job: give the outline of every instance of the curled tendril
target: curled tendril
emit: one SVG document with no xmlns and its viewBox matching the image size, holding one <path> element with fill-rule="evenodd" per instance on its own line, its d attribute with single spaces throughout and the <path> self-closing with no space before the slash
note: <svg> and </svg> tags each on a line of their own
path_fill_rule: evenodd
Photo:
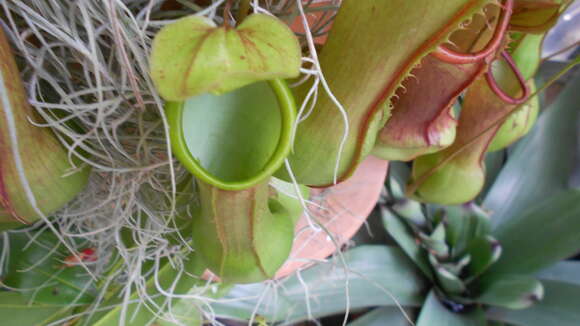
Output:
<svg viewBox="0 0 580 326">
<path fill-rule="evenodd" d="M 520 104 L 526 101 L 529 95 L 530 91 L 529 87 L 527 85 L 525 80 L 511 56 L 506 50 L 505 50 L 500 53 L 508 65 L 515 75 L 519 83 L 522 90 L 522 94 L 519 98 L 515 98 L 505 93 L 497 83 L 495 79 L 491 70 L 491 65 L 489 65 L 488 70 L 485 74 L 486 81 L 493 92 L 504 102 L 510 104 Z"/>
<path fill-rule="evenodd" d="M 494 52 L 498 49 L 502 42 L 506 30 L 509 24 L 509 20 L 513 9 L 513 0 L 506 0 L 503 8 L 503 12 L 500 23 L 495 30 L 492 38 L 484 49 L 475 53 L 462 53 L 449 49 L 442 45 L 439 46 L 432 54 L 437 58 L 445 62 L 456 64 L 463 64 L 479 62 L 483 60 L 488 60 L 492 57 Z"/>
</svg>

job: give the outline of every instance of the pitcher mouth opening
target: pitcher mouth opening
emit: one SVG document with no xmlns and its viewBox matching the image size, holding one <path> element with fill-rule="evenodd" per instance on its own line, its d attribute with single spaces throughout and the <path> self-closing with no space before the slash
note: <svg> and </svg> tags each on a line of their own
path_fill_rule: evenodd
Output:
<svg viewBox="0 0 580 326">
<path fill-rule="evenodd" d="M 291 92 L 283 80 L 277 80 L 258 82 L 221 95 L 205 94 L 188 99 L 182 102 L 168 102 L 166 109 L 170 126 L 170 136 L 173 149 L 178 159 L 190 172 L 203 181 L 224 190 L 237 190 L 246 189 L 263 181 L 270 176 L 283 165 L 284 160 L 290 151 L 290 141 L 291 129 L 296 118 L 295 104 Z"/>
</svg>

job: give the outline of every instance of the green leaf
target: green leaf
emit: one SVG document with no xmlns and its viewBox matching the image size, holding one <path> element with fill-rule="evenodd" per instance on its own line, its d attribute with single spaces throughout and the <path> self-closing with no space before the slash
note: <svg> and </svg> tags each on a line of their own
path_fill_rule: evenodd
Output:
<svg viewBox="0 0 580 326">
<path fill-rule="evenodd" d="M 288 26 L 273 16 L 262 14 L 255 14 L 247 17 L 236 29 L 224 26 L 218 27 L 208 18 L 201 16 L 189 16 L 165 26 L 156 36 L 153 42 L 151 57 L 151 76 L 161 96 L 168 101 L 177 101 L 205 93 L 222 94 L 254 82 L 279 78 L 298 77 L 301 63 L 301 52 L 299 43 Z"/>
<path fill-rule="evenodd" d="M 462 272 L 466 265 L 467 266 L 471 261 L 471 256 L 467 255 L 466 255 L 455 261 L 451 260 L 440 264 L 443 266 L 453 274 L 456 275 L 461 275 Z"/>
<path fill-rule="evenodd" d="M 408 326 L 409 324 L 402 311 L 397 307 L 382 307 L 373 310 L 358 318 L 354 321 L 348 324 L 348 326 L 382 326 L 386 325 L 391 326 Z"/>
<path fill-rule="evenodd" d="M 575 148 L 577 148 L 579 130 L 577 124 L 580 114 L 578 107 L 580 83 L 580 75 L 577 75 L 559 96 L 557 101 L 544 113 L 540 117 L 537 124 L 529 135 L 519 143 L 485 199 L 483 207 L 494 212 L 491 225 L 496 229 L 520 212 L 525 211 L 534 204 L 569 188 L 569 179 L 575 164 Z"/>
<path fill-rule="evenodd" d="M 488 320 L 488 322 L 487 326 L 511 326 L 506 324 L 505 323 L 496 321 L 492 321 Z"/>
<path fill-rule="evenodd" d="M 65 312 L 71 308 L 60 305 L 31 304 L 20 294 L 12 292 L 0 292 L 0 316 L 4 316 L 0 320 L 0 326 L 37 326 L 44 325 L 61 317 L 63 317 Z"/>
<path fill-rule="evenodd" d="M 489 236 L 475 238 L 471 241 L 467 251 L 471 258 L 470 264 L 468 265 L 469 279 L 472 280 L 482 274 L 493 264 L 498 260 L 501 254 L 501 247 L 498 241 Z"/>
<path fill-rule="evenodd" d="M 502 256 L 487 274 L 532 274 L 562 259 L 569 257 L 578 251 L 580 247 L 580 211 L 580 191 L 571 190 L 565 192 L 561 192 L 519 214 L 513 216 L 494 231 L 494 237 L 501 243 L 503 250 Z"/>
<path fill-rule="evenodd" d="M 267 284 L 261 283 L 235 286 L 225 298 L 230 300 L 212 304 L 212 308 L 218 316 L 241 320 L 248 320 L 257 307 L 256 312 L 270 322 L 283 321 L 289 323 L 341 313 L 346 309 L 346 289 L 347 283 L 351 310 L 382 305 L 391 306 L 395 305 L 394 297 L 402 306 L 419 306 L 424 298 L 423 294 L 427 285 L 419 272 L 399 248 L 384 246 L 359 246 L 345 253 L 346 262 L 351 272 L 347 274 L 339 261 L 317 265 L 300 273 L 301 278 L 294 276 L 281 280 L 278 289 L 268 288 Z"/>
<path fill-rule="evenodd" d="M 489 281 L 480 285 L 482 294 L 477 297 L 478 302 L 494 306 L 499 306 L 511 309 L 524 309 L 536 303 L 542 299 L 544 294 L 544 290 L 541 282 L 531 277 L 527 276 L 506 275 Z"/>
<path fill-rule="evenodd" d="M 426 223 L 420 203 L 406 198 L 403 189 L 401 185 L 405 183 L 404 176 L 405 175 L 410 173 L 407 167 L 396 164 L 402 162 L 389 162 L 389 177 L 386 183 L 388 194 L 389 195 L 388 202 L 389 207 L 399 216 L 408 219 L 418 225 L 422 225 Z"/>
<path fill-rule="evenodd" d="M 122 302 L 117 296 L 107 302 L 103 303 L 102 306 L 113 306 L 112 309 L 96 314 L 84 322 L 93 326 L 115 326 L 119 325 L 130 326 L 136 326 L 149 325 L 153 320 L 162 325 L 174 325 L 178 321 L 192 326 L 201 325 L 201 314 L 198 308 L 201 304 L 197 299 L 184 297 L 169 299 L 156 288 L 154 275 L 147 281 L 146 290 L 152 302 L 143 302 L 135 291 L 128 299 L 133 302 L 139 301 L 142 303 L 127 303 L 124 313 Z M 180 272 L 167 263 L 159 270 L 157 277 L 161 288 L 168 292 L 173 288 L 173 294 L 180 295 L 194 294 L 211 297 L 223 295 L 223 284 L 214 284 L 204 288 L 206 282 L 194 275 L 200 275 L 205 268 L 201 265 L 196 255 L 192 255 L 184 263 L 184 274 Z M 124 314 L 126 320 L 121 319 Z"/>
<path fill-rule="evenodd" d="M 543 300 L 524 310 L 514 310 L 499 308 L 492 308 L 487 311 L 488 318 L 516 325 L 529 326 L 545 326 L 549 325 L 566 326 L 577 326 L 580 319 L 580 310 L 577 305 L 580 301 L 580 285 L 554 281 L 546 281 L 542 281 L 544 286 L 545 294 Z"/>
<path fill-rule="evenodd" d="M 425 224 L 425 220 L 420 203 L 415 201 L 403 198 L 397 200 L 390 206 L 393 211 L 397 212 L 397 215 L 409 220 L 409 221 L 418 225 L 422 225 Z"/>
<path fill-rule="evenodd" d="M 455 258 L 464 254 L 470 242 L 474 238 L 484 236 L 488 234 L 490 230 L 490 220 L 486 213 L 482 211 L 479 207 L 473 204 L 465 204 L 467 205 L 455 206 L 446 206 L 444 212 L 444 219 L 447 224 L 447 241 L 451 247 L 453 257 Z"/>
<path fill-rule="evenodd" d="M 279 179 L 272 177 L 269 183 L 278 191 L 276 200 L 284 207 L 285 207 L 289 214 L 295 224 L 299 219 L 303 213 L 303 209 L 302 205 L 295 194 L 294 185 Z M 300 195 L 304 198 L 309 198 L 310 188 L 299 184 Z"/>
<path fill-rule="evenodd" d="M 3 284 L 11 288 L 17 289 L 31 300 L 40 303 L 68 305 L 69 304 L 91 303 L 95 299 L 96 291 L 90 276 L 81 266 L 68 266 L 65 260 L 69 257 L 74 258 L 68 250 L 59 241 L 51 231 L 44 231 L 38 236 L 24 232 L 8 232 L 1 235 L 8 238 L 10 249 L 8 263 L 3 274 Z"/>
<path fill-rule="evenodd" d="M 445 244 L 446 237 L 446 233 L 445 224 L 440 222 L 435 227 L 433 231 L 429 237 L 432 240 L 436 242 L 441 242 Z"/>
<path fill-rule="evenodd" d="M 411 172 L 409 167 L 406 163 L 397 161 L 392 161 L 394 162 L 389 162 L 389 170 L 388 172 L 389 178 L 388 182 L 391 187 L 391 190 L 393 190 L 393 186 L 396 186 L 399 191 L 393 194 L 397 197 L 405 197 L 404 191 L 400 185 L 405 185 L 410 176 Z"/>
<path fill-rule="evenodd" d="M 576 261 L 561 261 L 539 272 L 537 275 L 540 279 L 545 280 L 550 280 L 569 283 L 574 284 L 580 286 L 580 262 Z"/>
<path fill-rule="evenodd" d="M 441 304 L 434 291 L 431 291 L 428 296 L 424 304 L 417 321 L 416 326 L 486 326 L 485 316 L 481 308 L 477 307 L 473 310 L 465 313 L 453 313 Z"/>
<path fill-rule="evenodd" d="M 441 221 L 435 228 L 431 234 L 427 236 L 422 233 L 418 234 L 421 240 L 426 247 L 431 252 L 435 254 L 440 258 L 447 258 L 449 255 L 449 247 L 445 240 L 445 225 Z"/>
<path fill-rule="evenodd" d="M 381 207 L 381 212 L 384 226 L 387 231 L 405 253 L 419 268 L 423 272 L 425 276 L 432 280 L 433 276 L 427 257 L 426 252 L 417 241 L 412 233 L 406 225 L 386 207 Z"/>
<path fill-rule="evenodd" d="M 430 254 L 429 258 L 434 270 L 439 284 L 446 294 L 456 295 L 463 293 L 466 289 L 465 285 L 461 279 L 443 266 L 439 263 L 437 261 L 434 255 Z"/>
<path fill-rule="evenodd" d="M 490 152 L 486 153 L 485 158 L 484 164 L 486 169 L 485 182 L 483 189 L 477 198 L 477 202 L 480 203 L 485 199 L 489 191 L 495 182 L 501 171 L 504 166 L 504 162 L 506 159 L 506 151 L 502 150 L 500 151 Z"/>
<path fill-rule="evenodd" d="M 200 311 L 199 303 L 194 302 L 194 300 L 180 300 L 177 302 L 172 304 L 171 311 L 166 311 L 161 317 L 156 320 L 156 324 L 160 326 L 188 325 L 194 326 L 195 325 L 202 325 L 203 319 L 202 313 Z M 192 294 L 195 294 L 195 291 L 191 291 Z"/>
</svg>

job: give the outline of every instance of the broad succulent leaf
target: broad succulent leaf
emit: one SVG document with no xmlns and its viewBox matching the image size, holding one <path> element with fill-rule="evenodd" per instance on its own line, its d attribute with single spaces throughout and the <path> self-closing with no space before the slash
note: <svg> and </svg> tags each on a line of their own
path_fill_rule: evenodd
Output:
<svg viewBox="0 0 580 326">
<path fill-rule="evenodd" d="M 515 215 L 519 215 L 541 202 L 570 188 L 569 181 L 576 165 L 575 152 L 569 148 L 577 148 L 579 131 L 577 122 L 580 117 L 580 112 L 578 108 L 578 89 L 580 89 L 580 76 L 576 75 L 568 84 L 555 103 L 550 106 L 540 117 L 536 126 L 529 135 L 518 144 L 485 199 L 484 206 L 494 212 L 494 216 L 491 222 L 494 229 L 499 230 L 504 223 L 511 221 Z M 558 139 L 558 146 L 554 146 L 554 139 Z M 554 214 L 546 213 L 548 217 Z M 530 160 L 531 156 L 536 159 Z"/>
<path fill-rule="evenodd" d="M 50 231 L 44 231 L 40 235 L 24 232 L 13 233 L 8 231 L 1 236 L 9 245 L 10 250 L 6 267 L 2 274 L 2 283 L 12 289 L 16 290 L 33 302 L 44 304 L 52 304 L 67 305 L 72 303 L 79 304 L 89 304 L 96 298 L 96 290 L 90 275 L 79 265 L 67 262 L 67 257 L 71 257 L 71 254 Z"/>
<path fill-rule="evenodd" d="M 349 323 L 348 326 L 382 326 L 386 325 L 393 326 L 408 326 L 409 323 L 405 316 L 402 312 L 398 307 L 380 307 L 369 312 Z M 411 312 L 409 308 L 406 312 L 408 314 Z"/>
<path fill-rule="evenodd" d="M 478 307 L 469 312 L 461 313 L 455 313 L 451 311 L 441 303 L 434 291 L 431 291 L 428 296 L 422 308 L 417 321 L 417 326 L 485 326 L 486 324 L 485 315 L 482 309 Z"/>
<path fill-rule="evenodd" d="M 526 211 L 513 216 L 499 227 L 493 231 L 493 236 L 502 244 L 503 252 L 500 259 L 487 274 L 492 273 L 493 277 L 503 274 L 532 274 L 560 260 L 576 254 L 580 245 L 580 236 L 577 231 L 580 226 L 580 190 L 569 190 L 550 197 L 531 207 Z"/>
<path fill-rule="evenodd" d="M 542 280 L 550 280 L 578 285 L 580 286 L 580 262 L 572 260 L 565 260 L 554 264 L 540 271 L 536 276 Z"/>
<path fill-rule="evenodd" d="M 422 236 L 422 240 L 430 251 L 435 254 L 439 258 L 447 258 L 450 252 L 449 247 L 446 242 L 446 232 L 444 223 L 438 223 L 429 236 Z"/>
<path fill-rule="evenodd" d="M 421 204 L 415 201 L 404 199 L 399 199 L 390 206 L 397 212 L 397 215 L 410 220 L 419 225 L 425 224 L 425 220 L 422 213 Z"/>
<path fill-rule="evenodd" d="M 463 270 L 471 261 L 471 256 L 467 254 L 466 254 L 456 261 L 448 260 L 445 262 L 439 263 L 446 269 L 450 272 L 455 275 L 461 275 L 463 271 Z"/>
<path fill-rule="evenodd" d="M 184 100 L 190 97 L 206 93 L 222 94 L 255 82 L 280 78 L 289 78 L 298 76 L 301 63 L 301 50 L 296 38 L 288 26 L 276 18 L 266 14 L 254 14 L 249 16 L 236 28 L 224 26 L 218 27 L 210 20 L 201 16 L 191 16 L 183 18 L 163 28 L 155 37 L 150 60 L 151 76 L 161 96 L 168 101 Z"/>
<path fill-rule="evenodd" d="M 139 299 L 140 292 L 135 289 L 131 292 L 130 303 L 125 306 L 122 303 L 123 295 L 114 295 L 108 300 L 102 303 L 102 307 L 106 307 L 110 309 L 96 311 L 93 315 L 84 318 L 79 322 L 95 326 L 116 326 L 121 324 L 128 326 L 139 326 L 151 324 L 168 325 L 174 325 L 180 322 L 192 326 L 198 326 L 202 324 L 201 312 L 197 310 L 197 306 L 203 304 L 194 299 L 178 297 L 185 295 L 198 295 L 213 298 L 222 296 L 229 287 L 223 284 L 215 284 L 208 286 L 207 282 L 199 277 L 205 268 L 196 254 L 190 254 L 184 260 L 183 265 L 184 271 L 180 271 L 165 260 L 160 261 L 159 266 L 153 267 L 147 273 L 152 274 L 145 284 L 145 290 L 152 300 L 148 305 L 144 306 Z M 160 290 L 157 285 L 164 291 L 172 291 L 177 297 L 169 300 Z M 168 314 L 170 307 L 172 310 L 175 320 Z M 162 308 L 157 310 L 152 304 Z M 155 274 L 153 268 L 159 268 Z"/>
<path fill-rule="evenodd" d="M 501 252 L 501 246 L 497 240 L 490 236 L 476 238 L 470 241 L 467 252 L 471 259 L 470 263 L 467 267 L 469 272 L 469 279 L 474 279 L 481 275 L 500 258 Z"/>
<path fill-rule="evenodd" d="M 430 264 L 424 250 L 416 240 L 415 236 L 405 223 L 399 220 L 397 216 L 386 207 L 382 207 L 381 209 L 383 224 L 388 233 L 393 237 L 399 246 L 405 253 L 419 268 L 429 279 L 433 280 L 433 276 Z"/>
<path fill-rule="evenodd" d="M 68 307 L 62 305 L 48 304 L 32 304 L 23 296 L 15 292 L 2 291 L 4 292 L 0 292 L 0 313 L 4 316 L 11 316 L 0 322 L 0 325 L 8 326 L 11 325 L 44 325 L 64 317 L 68 314 L 70 314 Z"/>
<path fill-rule="evenodd" d="M 482 294 L 477 297 L 478 301 L 485 304 L 513 309 L 524 309 L 540 301 L 544 295 L 544 290 L 540 281 L 528 276 L 505 275 L 501 278 L 496 279 L 488 284 L 482 284 L 481 287 Z"/>
<path fill-rule="evenodd" d="M 299 277 L 294 275 L 279 281 L 285 291 L 268 291 L 270 285 L 263 283 L 234 286 L 225 298 L 219 302 L 212 303 L 212 308 L 217 315 L 238 320 L 247 320 L 256 312 L 271 322 L 294 323 L 300 321 L 343 313 L 345 308 L 346 300 L 350 300 L 351 309 L 381 306 L 397 306 L 394 300 L 383 291 L 387 289 L 400 304 L 406 307 L 419 307 L 424 300 L 429 285 L 412 263 L 398 247 L 378 245 L 366 245 L 356 247 L 344 253 L 345 261 L 351 273 L 345 273 L 344 269 L 334 263 L 319 264 L 301 272 Z M 348 291 L 344 284 L 347 278 L 349 283 Z M 311 301 L 306 301 L 305 297 L 310 297 Z M 266 294 L 261 301 L 261 294 Z M 304 287 L 305 282 L 309 288 Z"/>
<path fill-rule="evenodd" d="M 438 283 L 441 288 L 446 294 L 453 295 L 458 295 L 463 293 L 467 289 L 464 283 L 458 276 L 438 262 L 438 258 L 430 253 L 429 260 L 434 270 L 435 275 Z"/>
<path fill-rule="evenodd" d="M 456 258 L 460 255 L 464 254 L 471 241 L 475 238 L 484 237 L 491 232 L 489 216 L 479 207 L 473 204 L 467 204 L 460 206 L 448 206 L 440 213 L 444 215 L 444 219 L 447 225 L 447 241 L 451 247 L 453 257 Z"/>
<path fill-rule="evenodd" d="M 542 326 L 550 325 L 567 326 L 576 326 L 580 317 L 580 311 L 578 308 L 578 303 L 580 299 L 580 285 L 548 280 L 542 280 L 545 293 L 544 298 L 527 309 L 519 310 L 508 309 L 499 307 L 492 307 L 486 312 L 489 319 L 494 320 L 502 321 L 511 325 Z"/>
</svg>

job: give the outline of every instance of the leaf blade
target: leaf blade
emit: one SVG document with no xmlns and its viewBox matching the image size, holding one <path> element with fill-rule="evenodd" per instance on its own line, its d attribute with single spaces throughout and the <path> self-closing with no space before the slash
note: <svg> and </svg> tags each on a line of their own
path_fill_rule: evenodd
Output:
<svg viewBox="0 0 580 326">
<path fill-rule="evenodd" d="M 580 87 L 580 75 L 577 75 L 569 84 L 549 110 L 540 116 L 536 125 L 529 135 L 518 144 L 504 168 L 500 173 L 485 199 L 483 206 L 487 209 L 493 211 L 492 226 L 496 230 L 512 216 L 547 197 L 569 188 L 568 180 L 575 164 L 572 148 L 576 148 L 578 141 L 574 135 L 578 135 L 577 123 L 580 113 L 577 109 L 578 97 L 577 91 Z M 554 139 L 558 139 L 558 145 L 554 147 Z"/>
<path fill-rule="evenodd" d="M 6 326 L 21 325 L 25 326 L 32 325 L 43 325 L 63 314 L 68 308 L 61 305 L 29 304 L 24 297 L 17 293 L 13 292 L 0 292 L 0 315 L 5 316 L 10 316 L 10 318 L 0 318 L 0 326 Z"/>
<path fill-rule="evenodd" d="M 274 299 L 272 291 L 267 292 L 264 284 L 237 285 L 224 299 L 260 297 L 264 295 L 256 312 L 270 321 L 282 321 L 289 323 L 343 312 L 346 306 L 345 284 L 346 276 L 339 262 L 332 264 L 320 264 L 301 272 L 299 279 L 297 274 L 282 281 L 281 286 L 284 290 Z M 356 273 L 349 274 L 350 310 L 380 305 L 391 306 L 395 305 L 392 296 L 403 306 L 419 306 L 423 299 L 426 283 L 419 273 L 401 250 L 395 247 L 371 245 L 357 247 L 345 253 L 346 264 Z M 217 303 L 211 305 L 218 316 L 239 320 L 249 320 L 258 302 L 258 298 Z M 308 291 L 303 287 L 303 283 L 309 285 Z"/>
<path fill-rule="evenodd" d="M 517 325 L 534 326 L 556 325 L 561 326 L 576 326 L 580 317 L 580 311 L 577 304 L 580 300 L 580 286 L 562 282 L 552 281 L 543 281 L 545 291 L 545 295 L 544 299 L 529 308 L 522 310 L 513 310 L 501 308 L 492 308 L 487 313 L 488 318 L 495 320 Z"/>
<path fill-rule="evenodd" d="M 469 313 L 453 313 L 443 306 L 438 299 L 434 291 L 431 291 L 428 296 L 418 317 L 417 326 L 486 326 L 485 316 L 483 312 L 480 308 L 477 308 L 473 311 Z"/>
<path fill-rule="evenodd" d="M 553 196 L 533 207 L 526 212 L 512 217 L 493 232 L 494 237 L 501 243 L 503 250 L 501 257 L 491 268 L 489 274 L 532 274 L 558 261 L 574 254 L 580 247 L 580 235 L 577 231 L 580 227 L 580 190 L 569 190 Z"/>
</svg>

